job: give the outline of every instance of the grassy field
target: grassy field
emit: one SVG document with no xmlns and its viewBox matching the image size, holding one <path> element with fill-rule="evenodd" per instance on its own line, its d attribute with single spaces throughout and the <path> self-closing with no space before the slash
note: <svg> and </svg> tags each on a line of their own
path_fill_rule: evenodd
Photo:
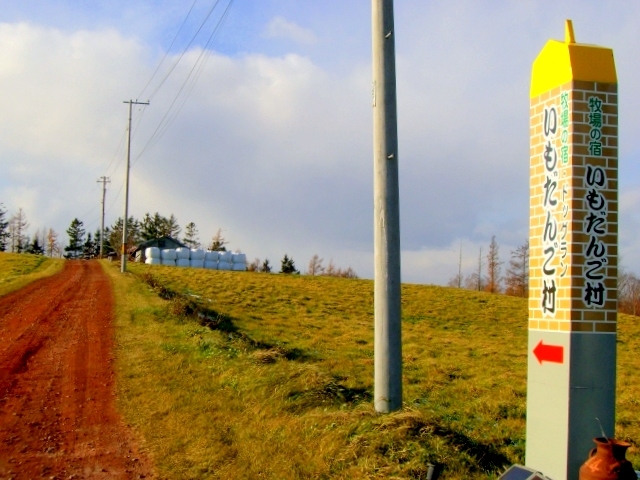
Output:
<svg viewBox="0 0 640 480">
<path fill-rule="evenodd" d="M 373 282 L 333 278 L 208 271 L 131 264 L 133 274 L 121 275 L 113 265 L 107 268 L 114 281 L 117 301 L 117 363 L 119 375 L 119 405 L 127 421 L 138 431 L 163 478 L 404 478 L 425 479 L 429 462 L 443 467 L 441 479 L 495 479 L 507 465 L 524 460 L 526 382 L 527 306 L 523 299 L 434 286 L 403 285 L 404 409 L 391 415 L 377 415 L 371 407 L 373 364 Z M 635 352 L 640 351 L 640 325 L 637 318 L 621 315 L 619 325 L 618 436 L 635 444 L 627 456 L 639 467 L 640 422 L 637 417 L 640 395 L 640 377 Z M 194 309 L 207 312 L 205 319 L 193 314 Z"/>
<path fill-rule="evenodd" d="M 10 292 L 18 289 L 38 279 L 53 275 L 61 270 L 64 264 L 64 260 L 51 258 L 39 255 L 23 254 L 0 252 L 0 296 L 4 295 Z"/>
</svg>

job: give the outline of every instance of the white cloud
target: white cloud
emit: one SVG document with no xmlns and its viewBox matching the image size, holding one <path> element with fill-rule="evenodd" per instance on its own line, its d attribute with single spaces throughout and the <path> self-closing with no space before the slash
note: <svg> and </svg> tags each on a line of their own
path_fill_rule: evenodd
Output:
<svg viewBox="0 0 640 480">
<path fill-rule="evenodd" d="M 287 252 L 302 270 L 314 253 L 367 277 L 373 276 L 371 76 L 369 58 L 358 53 L 370 38 L 353 40 L 345 26 L 351 21 L 342 14 L 326 27 L 332 38 L 335 61 L 349 68 L 333 69 L 326 54 L 318 61 L 318 44 L 303 43 L 317 37 L 280 16 L 271 22 L 273 34 L 297 37 L 296 53 L 269 54 L 257 48 L 249 52 L 212 53 L 182 110 L 165 134 L 139 160 L 135 160 L 182 85 L 200 51 L 191 49 L 147 108 L 134 110 L 134 125 L 141 119 L 134 138 L 130 212 L 139 218 L 146 212 L 175 213 L 182 226 L 194 220 L 204 243 L 221 227 L 234 248 L 241 248 L 251 257 L 269 258 L 275 266 Z M 486 11 L 472 2 L 410 2 L 396 6 L 399 104 L 401 237 L 404 281 L 444 283 L 457 272 L 459 243 L 462 238 L 465 275 L 474 268 L 479 248 L 496 235 L 504 262 L 528 234 L 528 86 L 531 63 L 548 37 L 562 37 L 564 12 L 576 5 L 563 1 L 557 14 L 540 7 L 508 4 Z M 76 216 L 92 231 L 99 226 L 100 175 L 112 176 L 107 196 L 107 224 L 122 214 L 124 147 L 114 156 L 126 126 L 127 106 L 123 104 L 145 84 L 162 54 L 157 47 L 108 27 L 63 30 L 26 23 L 0 24 L 0 201 L 12 212 L 23 206 L 33 227 L 52 226 L 62 233 Z M 640 17 L 636 8 L 624 11 L 624 19 L 605 20 L 599 25 L 584 12 L 574 23 L 579 40 L 613 45 L 620 68 L 621 195 L 620 242 L 623 259 L 633 269 L 640 268 L 639 221 L 636 217 L 640 171 L 636 167 L 640 141 L 630 133 L 638 129 L 640 96 L 631 86 L 640 82 L 637 61 L 638 30 L 632 27 Z M 319 25 L 294 15 L 297 23 Z"/>
<path fill-rule="evenodd" d="M 306 44 L 308 45 L 317 43 L 317 38 L 313 31 L 301 27 L 295 23 L 288 21 L 280 16 L 276 16 L 268 24 L 265 30 L 264 36 L 267 38 L 284 38 L 300 44 Z"/>
</svg>

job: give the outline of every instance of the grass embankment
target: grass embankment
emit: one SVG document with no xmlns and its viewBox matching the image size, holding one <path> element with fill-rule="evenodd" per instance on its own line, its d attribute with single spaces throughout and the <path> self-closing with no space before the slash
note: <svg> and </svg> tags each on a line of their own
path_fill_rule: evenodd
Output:
<svg viewBox="0 0 640 480">
<path fill-rule="evenodd" d="M 0 296 L 4 295 L 20 288 L 36 280 L 47 277 L 59 272 L 63 268 L 64 260 L 51 258 L 40 255 L 7 253 L 5 252 L 0 252 Z"/>
<path fill-rule="evenodd" d="M 119 404 L 127 421 L 142 434 L 162 478 L 426 478 L 428 462 L 443 465 L 442 479 L 496 478 L 506 465 L 523 462 L 525 430 L 527 307 L 523 299 L 433 286 L 403 285 L 404 409 L 391 415 L 376 415 L 371 404 L 373 365 L 373 282 L 332 278 L 207 271 L 132 264 L 130 268 L 135 275 L 153 274 L 157 290 L 111 268 L 117 299 Z M 640 441 L 640 423 L 636 416 L 640 384 L 633 352 L 640 348 L 640 326 L 634 317 L 620 317 L 618 438 Z M 208 311 L 211 329 L 184 315 L 192 309 L 191 301 Z M 191 299 L 160 300 L 158 290 L 169 298 L 173 290 Z M 634 449 L 627 455 L 638 466 L 640 458 Z"/>
</svg>

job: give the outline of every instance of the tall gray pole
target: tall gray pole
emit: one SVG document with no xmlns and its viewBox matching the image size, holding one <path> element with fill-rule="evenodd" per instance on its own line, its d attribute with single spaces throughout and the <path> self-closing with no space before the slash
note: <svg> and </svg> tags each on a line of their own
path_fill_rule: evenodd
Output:
<svg viewBox="0 0 640 480">
<path fill-rule="evenodd" d="M 101 201 L 102 211 L 101 219 L 100 242 L 100 258 L 103 258 L 104 248 L 104 225 L 105 207 L 106 185 L 108 183 L 110 183 L 110 178 L 103 176 L 96 182 L 103 184 L 102 203 Z"/>
<path fill-rule="evenodd" d="M 374 299 L 375 326 L 374 363 L 375 376 L 374 383 L 374 404 L 376 411 L 384 413 L 399 409 L 402 405 L 401 299 L 400 266 L 398 156 L 395 65 L 393 0 L 372 0 L 373 77 L 374 157 L 374 248 L 375 276 Z"/>
<path fill-rule="evenodd" d="M 131 144 L 131 137 L 132 105 L 135 104 L 148 105 L 150 102 L 140 102 L 129 100 L 122 103 L 129 103 L 128 131 L 127 154 L 126 179 L 125 182 L 125 201 L 123 225 L 123 231 L 121 251 L 121 273 L 126 272 L 127 254 L 127 235 L 128 213 L 129 185 L 130 160 Z"/>
</svg>

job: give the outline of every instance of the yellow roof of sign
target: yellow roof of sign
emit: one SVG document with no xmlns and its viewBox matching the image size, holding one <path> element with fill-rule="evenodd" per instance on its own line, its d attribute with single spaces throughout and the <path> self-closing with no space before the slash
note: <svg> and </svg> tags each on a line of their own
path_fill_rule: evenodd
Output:
<svg viewBox="0 0 640 480">
<path fill-rule="evenodd" d="M 600 46 L 576 43 L 571 20 L 567 20 L 565 26 L 565 41 L 549 40 L 536 59 L 533 64 L 530 94 L 531 99 L 545 92 L 571 81 L 590 81 L 606 83 L 618 83 L 612 49 Z"/>
</svg>

